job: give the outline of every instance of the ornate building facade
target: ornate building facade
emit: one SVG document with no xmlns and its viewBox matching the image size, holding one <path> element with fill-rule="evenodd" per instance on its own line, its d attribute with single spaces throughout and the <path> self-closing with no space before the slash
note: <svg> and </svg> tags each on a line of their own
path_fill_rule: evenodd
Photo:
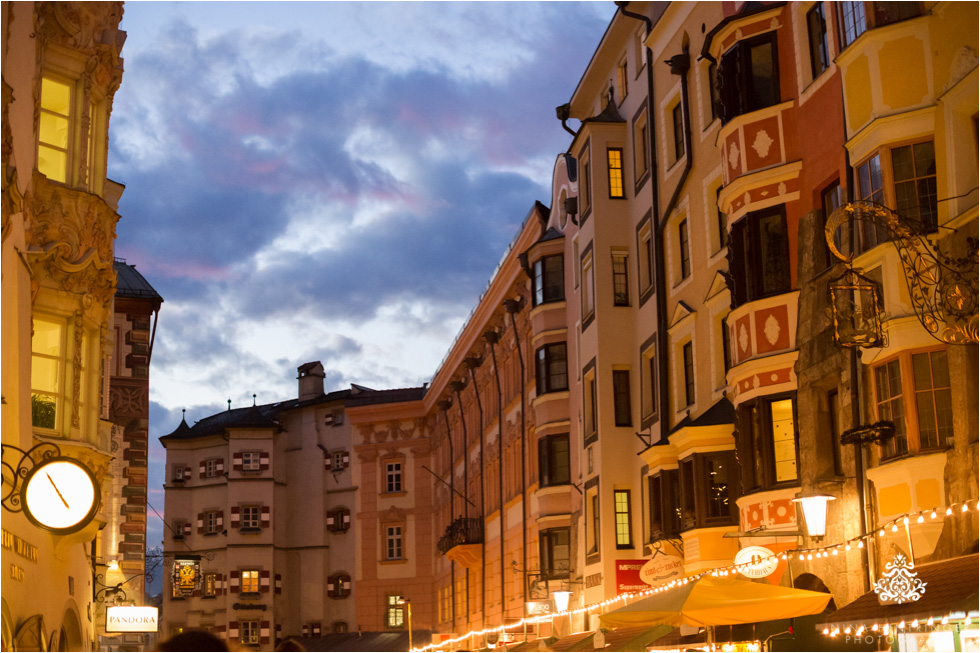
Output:
<svg viewBox="0 0 980 653">
<path fill-rule="evenodd" d="M 25 2 L 3 4 L 2 296 L 3 492 L 3 543 L 2 638 L 4 650 L 85 650 L 96 646 L 96 566 L 101 560 L 96 542 L 100 526 L 111 521 L 107 476 L 112 455 L 107 366 L 113 347 L 112 319 L 116 280 L 113 259 L 117 206 L 123 187 L 106 178 L 107 133 L 113 98 L 122 78 L 122 3 Z M 91 511 L 70 528 L 57 528 L 45 521 L 39 504 L 27 519 L 32 502 L 22 491 L 30 473 L 53 455 L 69 460 L 68 466 L 92 478 Z M 72 494 L 62 500 L 67 511 L 77 498 Z"/>
</svg>

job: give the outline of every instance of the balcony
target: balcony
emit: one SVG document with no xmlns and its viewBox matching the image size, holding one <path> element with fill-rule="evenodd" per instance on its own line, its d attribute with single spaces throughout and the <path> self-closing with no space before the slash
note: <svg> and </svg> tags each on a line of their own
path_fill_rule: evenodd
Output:
<svg viewBox="0 0 980 653">
<path fill-rule="evenodd" d="M 438 540 L 437 549 L 452 561 L 457 562 L 467 569 L 479 569 L 482 565 L 483 522 L 482 518 L 466 518 L 460 517 L 451 523 L 447 528 L 444 535 Z"/>
</svg>

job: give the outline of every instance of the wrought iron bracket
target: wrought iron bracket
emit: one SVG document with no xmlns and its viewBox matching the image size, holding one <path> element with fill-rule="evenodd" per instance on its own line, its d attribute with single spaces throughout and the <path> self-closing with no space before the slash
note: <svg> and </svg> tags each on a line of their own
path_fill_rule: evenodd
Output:
<svg viewBox="0 0 980 653">
<path fill-rule="evenodd" d="M 44 461 L 61 455 L 60 447 L 52 443 L 42 443 L 33 447 L 26 452 L 16 446 L 4 444 L 0 456 L 2 471 L 2 483 L 3 487 L 2 502 L 3 508 L 11 512 L 19 512 L 23 510 L 21 490 L 23 481 L 32 469 Z M 12 463 L 8 455 L 17 460 L 16 464 Z"/>
<path fill-rule="evenodd" d="M 103 574 L 97 574 L 94 579 L 97 589 L 94 600 L 98 603 L 104 603 L 110 595 L 114 598 L 112 600 L 114 604 L 122 604 L 129 600 L 121 582 L 113 586 L 109 586 L 104 584 L 105 579 Z"/>
<path fill-rule="evenodd" d="M 880 421 L 870 425 L 861 425 L 843 432 L 840 437 L 841 444 L 857 444 L 870 443 L 883 444 L 895 436 L 895 427 L 893 422 L 889 421 Z"/>
</svg>

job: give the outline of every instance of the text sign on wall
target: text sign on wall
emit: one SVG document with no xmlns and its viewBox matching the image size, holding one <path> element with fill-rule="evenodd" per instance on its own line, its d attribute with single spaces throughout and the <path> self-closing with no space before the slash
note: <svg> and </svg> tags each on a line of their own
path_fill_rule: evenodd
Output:
<svg viewBox="0 0 980 653">
<path fill-rule="evenodd" d="M 658 555 L 653 558 L 645 562 L 639 573 L 639 578 L 645 585 L 644 589 L 653 586 L 661 584 L 673 578 L 682 576 L 684 568 L 684 559 L 678 556 L 668 555 Z"/>
<path fill-rule="evenodd" d="M 158 632 L 158 608 L 151 606 L 108 606 L 106 614 L 106 633 L 135 633 Z"/>
<path fill-rule="evenodd" d="M 629 592 L 643 591 L 649 588 L 641 579 L 640 571 L 648 561 L 644 559 L 637 560 L 616 560 L 616 580 L 617 594 Z"/>
</svg>

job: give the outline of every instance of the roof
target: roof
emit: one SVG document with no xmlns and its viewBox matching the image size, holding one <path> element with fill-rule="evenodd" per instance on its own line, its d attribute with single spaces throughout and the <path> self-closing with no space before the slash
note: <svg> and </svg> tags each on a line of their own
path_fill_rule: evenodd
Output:
<svg viewBox="0 0 980 653">
<path fill-rule="evenodd" d="M 428 386 L 424 386 L 397 389 L 383 390 L 373 390 L 366 388 L 359 388 L 359 392 L 355 394 L 351 394 L 346 401 L 346 405 L 350 407 L 362 406 L 375 404 L 394 403 L 420 400 L 425 396 Z"/>
<path fill-rule="evenodd" d="M 726 398 L 722 398 L 703 413 L 696 418 L 692 420 L 689 415 L 679 422 L 671 431 L 671 434 L 681 429 L 688 427 L 698 427 L 711 426 L 725 424 L 734 424 L 735 416 L 735 410 L 730 401 Z"/>
<path fill-rule="evenodd" d="M 163 299 L 142 275 L 136 269 L 135 265 L 128 265 L 124 260 L 114 259 L 114 269 L 117 275 L 117 284 L 116 297 L 123 297 L 153 300 L 158 303 L 162 303 Z"/>
<path fill-rule="evenodd" d="M 285 640 L 300 644 L 307 651 L 347 651 L 351 652 L 368 651 L 409 651 L 409 633 L 405 631 L 393 631 L 391 632 L 360 632 L 337 634 L 329 634 L 316 637 L 290 637 Z M 426 630 L 412 630 L 413 647 L 431 641 L 431 632 Z"/>
<path fill-rule="evenodd" d="M 880 605 L 876 592 L 872 590 L 851 603 L 823 618 L 817 626 L 826 626 L 874 622 L 893 623 L 918 619 L 924 621 L 931 617 L 939 618 L 957 612 L 968 612 L 974 619 L 980 612 L 980 597 L 977 592 L 980 581 L 980 567 L 978 563 L 978 553 L 942 561 L 915 566 L 913 572 L 919 580 L 925 583 L 925 590 L 917 601 L 899 604 Z"/>
<path fill-rule="evenodd" d="M 590 631 L 585 631 L 568 635 L 561 638 L 556 641 L 549 647 L 551 651 L 556 651 L 560 652 L 584 650 L 586 647 L 591 648 L 590 646 L 594 632 Z"/>
</svg>

